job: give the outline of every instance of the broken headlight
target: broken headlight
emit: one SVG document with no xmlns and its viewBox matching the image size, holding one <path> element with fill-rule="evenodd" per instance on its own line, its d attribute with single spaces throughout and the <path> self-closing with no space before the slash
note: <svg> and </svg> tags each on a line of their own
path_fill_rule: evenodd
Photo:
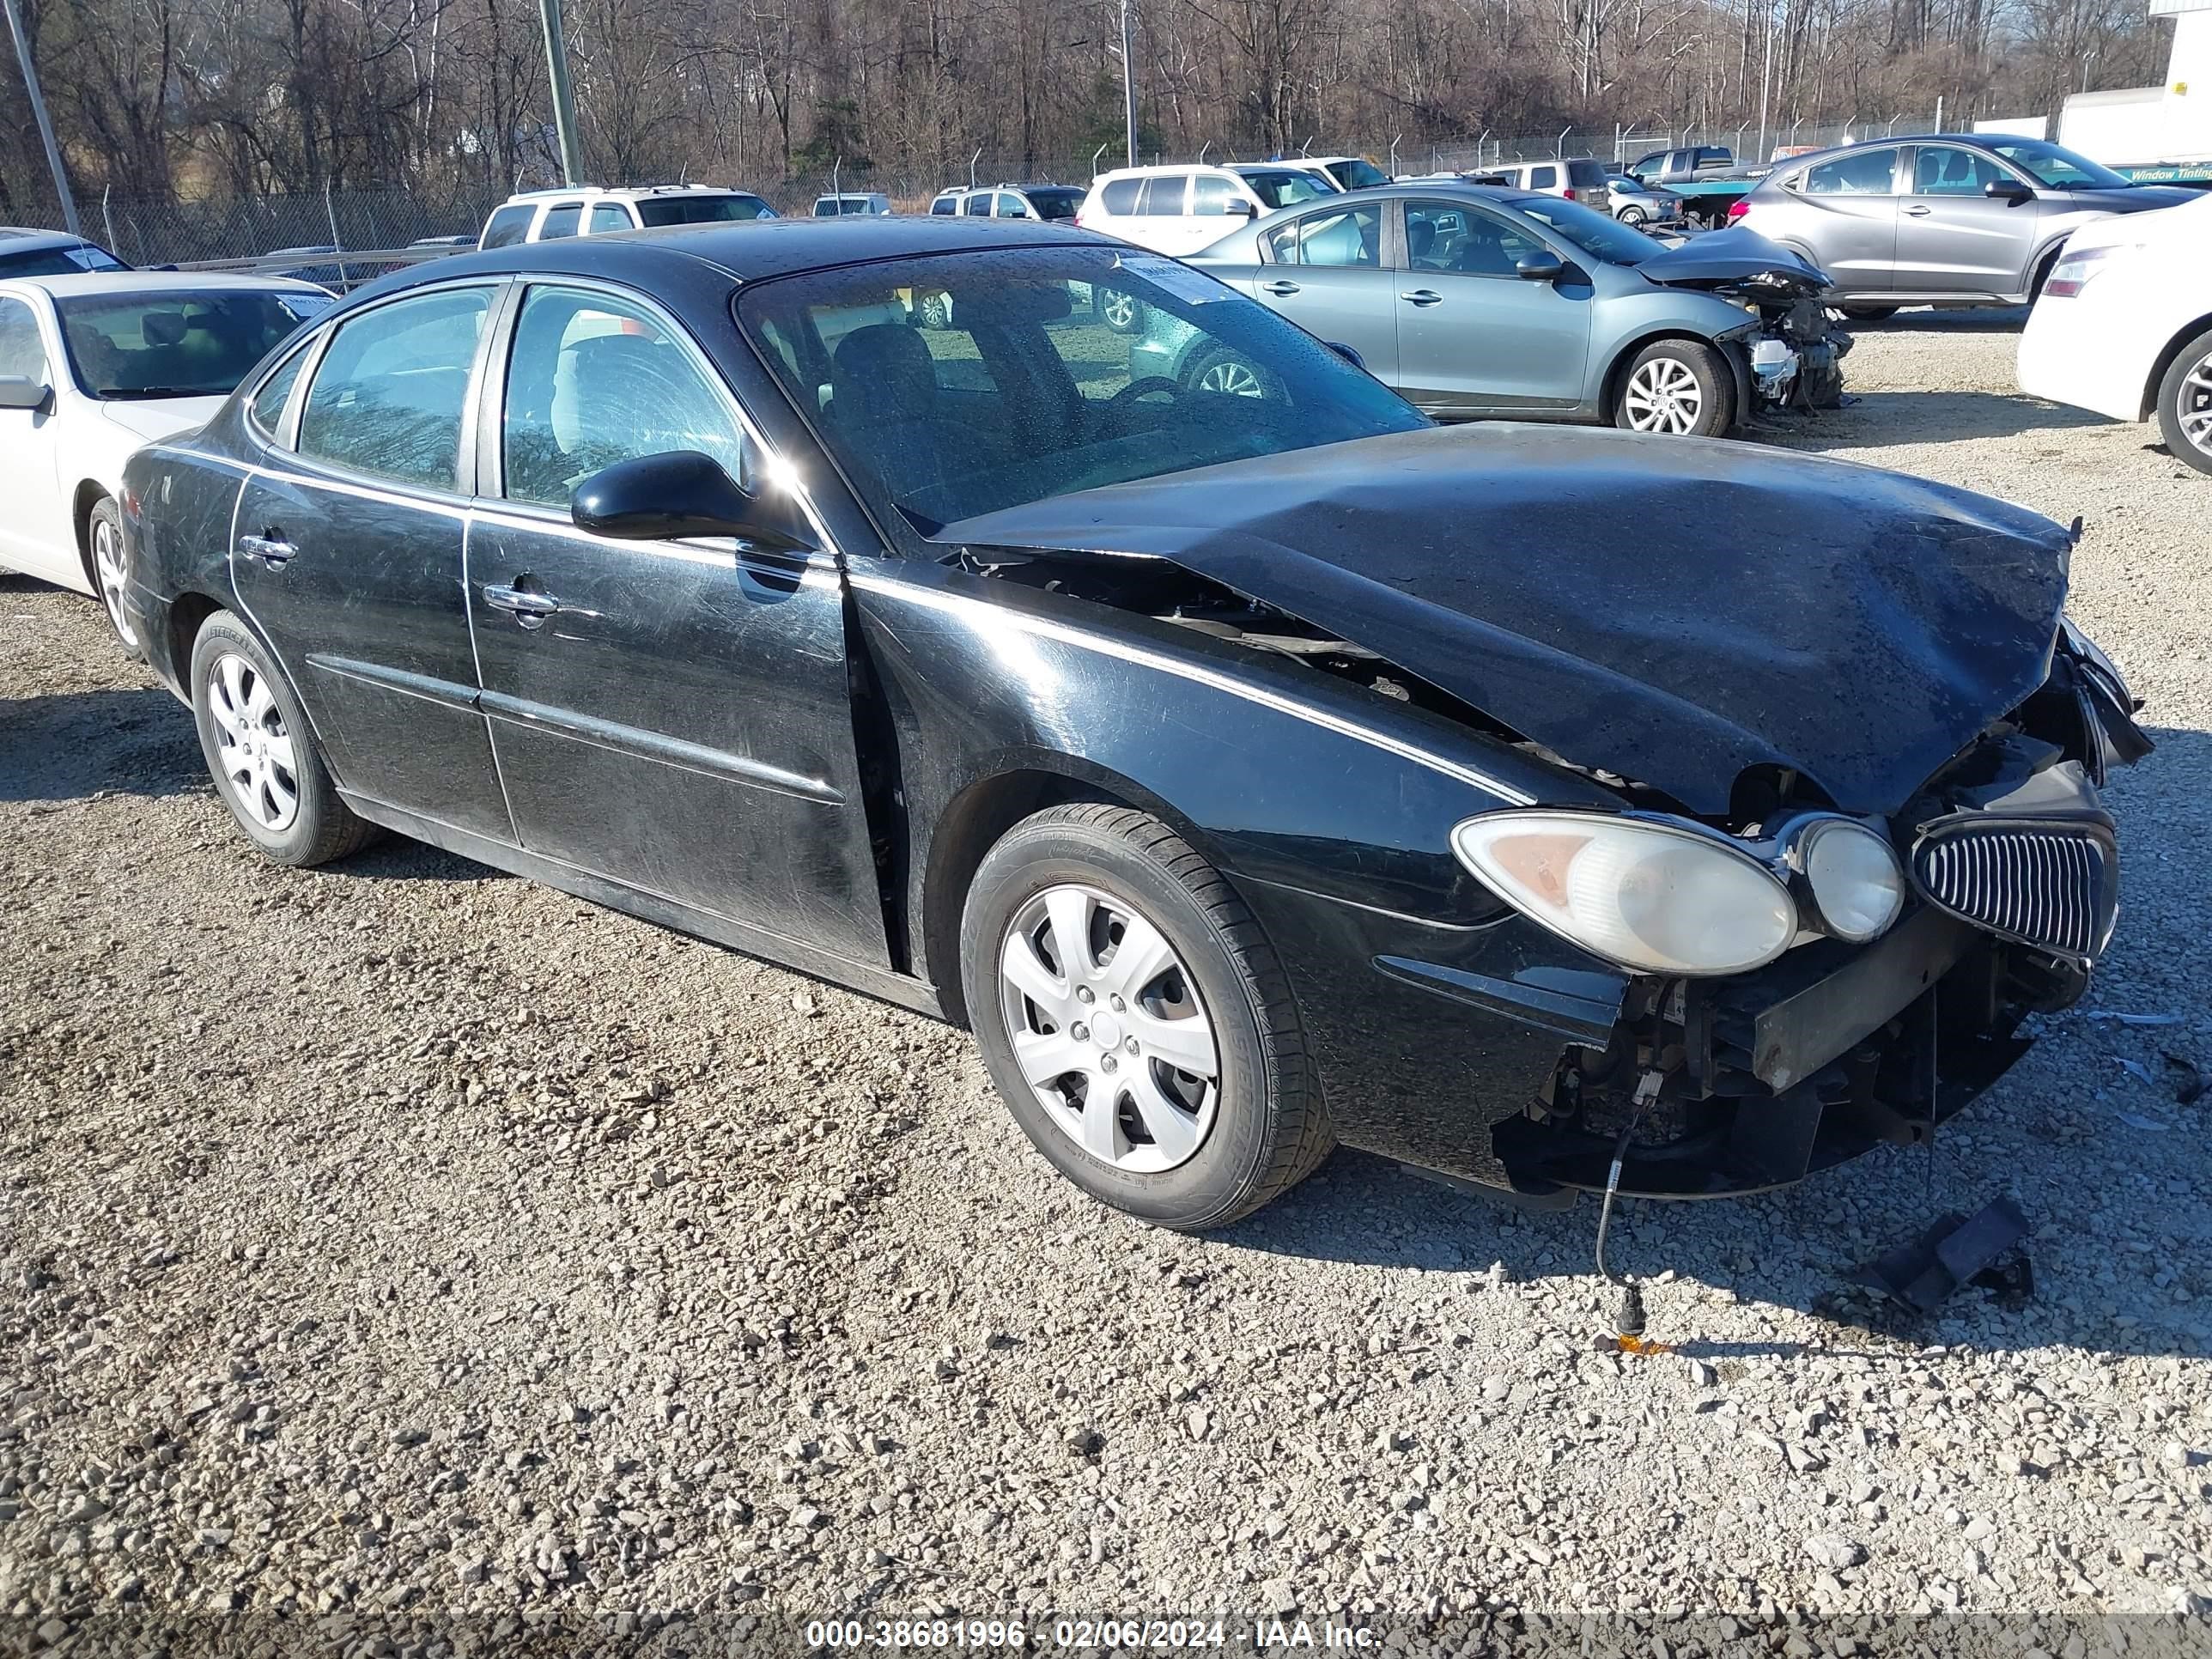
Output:
<svg viewBox="0 0 2212 1659">
<path fill-rule="evenodd" d="M 1819 817 L 1804 823 L 1790 838 L 1789 862 L 1803 878 L 1823 932 L 1854 944 L 1875 939 L 1893 924 L 1904 906 L 1907 892 L 1904 875 L 1893 849 L 1884 837 L 1851 819 Z"/>
<path fill-rule="evenodd" d="M 1583 948 L 1633 970 L 1667 975 L 1723 975 L 1755 969 L 1781 955 L 1798 931 L 1797 910 L 1786 885 L 1769 867 L 1714 835 L 1690 824 L 1554 810 L 1510 810 L 1465 819 L 1451 833 L 1459 861 L 1521 913 Z"/>
</svg>

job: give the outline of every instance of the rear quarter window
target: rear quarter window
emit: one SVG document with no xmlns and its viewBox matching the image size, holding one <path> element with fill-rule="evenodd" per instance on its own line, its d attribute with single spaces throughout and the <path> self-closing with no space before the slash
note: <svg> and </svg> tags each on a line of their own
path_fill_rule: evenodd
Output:
<svg viewBox="0 0 2212 1659">
<path fill-rule="evenodd" d="M 482 235 L 480 246 L 487 250 L 520 245 L 526 238 L 534 207 L 528 205 L 503 206 L 492 215 Z"/>
<path fill-rule="evenodd" d="M 1136 212 L 1139 196 L 1144 181 L 1138 179 L 1122 179 L 1111 181 L 1103 187 L 1100 196 L 1101 204 L 1108 213 L 1118 216 L 1130 216 Z"/>
</svg>

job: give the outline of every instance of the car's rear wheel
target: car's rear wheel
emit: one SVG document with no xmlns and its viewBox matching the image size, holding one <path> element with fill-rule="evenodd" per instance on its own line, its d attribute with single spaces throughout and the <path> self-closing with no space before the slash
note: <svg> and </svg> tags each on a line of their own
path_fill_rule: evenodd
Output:
<svg viewBox="0 0 2212 1659">
<path fill-rule="evenodd" d="M 1670 338 L 1652 343 L 1640 350 L 1620 377 L 1613 412 L 1613 424 L 1625 429 L 1679 435 L 1718 436 L 1729 431 L 1735 418 L 1733 378 L 1722 355 L 1710 344 L 1685 338 Z"/>
<path fill-rule="evenodd" d="M 112 497 L 102 495 L 90 508 L 86 526 L 85 553 L 87 572 L 115 634 L 127 655 L 134 659 L 143 656 L 143 647 L 124 609 L 123 599 L 128 580 L 119 511 Z"/>
<path fill-rule="evenodd" d="M 309 725 L 253 634 L 227 612 L 209 617 L 193 644 L 191 670 L 191 702 L 203 752 L 220 795 L 239 825 L 260 850 L 276 862 L 308 867 L 348 855 L 380 833 L 346 807 L 324 763 Z"/>
<path fill-rule="evenodd" d="M 1885 320 L 1896 315 L 1900 307 L 1895 305 L 1849 305 L 1839 307 L 1843 316 L 1853 321 L 1875 322 Z"/>
<path fill-rule="evenodd" d="M 2208 330 L 2185 343 L 2161 380 L 2157 400 L 2160 425 L 2168 447 L 2175 458 L 2202 472 L 2212 473 L 2212 330 Z"/>
<path fill-rule="evenodd" d="M 1094 308 L 1098 318 L 1116 332 L 1129 334 L 1139 332 L 1144 325 L 1144 306 L 1134 296 L 1122 290 L 1100 285 L 1094 291 Z"/>
<path fill-rule="evenodd" d="M 992 1076 L 1017 1121 L 1054 1167 L 1095 1198 L 1157 1224 L 1188 1231 L 1224 1225 L 1258 1209 L 1310 1173 L 1334 1143 L 1284 972 L 1252 915 L 1217 872 L 1164 823 L 1130 808 L 1085 803 L 1047 810 L 1017 823 L 983 860 L 969 891 L 961 930 L 962 975 L 969 1018 Z"/>
<path fill-rule="evenodd" d="M 1279 395 L 1279 385 L 1264 368 L 1243 355 L 1225 348 L 1210 347 L 1198 354 L 1185 370 L 1184 381 L 1189 391 L 1256 398 Z"/>
</svg>

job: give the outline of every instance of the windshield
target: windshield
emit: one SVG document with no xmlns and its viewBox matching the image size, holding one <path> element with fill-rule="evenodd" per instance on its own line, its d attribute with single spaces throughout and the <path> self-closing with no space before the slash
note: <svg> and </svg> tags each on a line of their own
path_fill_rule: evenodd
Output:
<svg viewBox="0 0 2212 1659">
<path fill-rule="evenodd" d="M 76 382 L 88 395 L 103 400 L 227 395 L 261 359 L 303 324 L 336 301 L 329 295 L 303 292 L 170 290 L 119 296 L 77 296 L 58 300 L 56 308 Z"/>
<path fill-rule="evenodd" d="M 1049 221 L 1073 220 L 1081 205 L 1086 192 L 1072 187 L 1046 189 L 1030 188 L 1024 192 L 1040 218 Z"/>
<path fill-rule="evenodd" d="M 715 222 L 744 222 L 776 216 L 767 203 L 758 197 L 743 193 L 650 198 L 638 200 L 635 205 L 644 227 L 655 228 Z"/>
<path fill-rule="evenodd" d="M 759 282 L 741 289 L 736 315 L 795 402 L 888 526 L 903 523 L 925 535 L 971 515 L 1094 488 L 1427 425 L 1425 416 L 1300 329 L 1202 273 L 1144 252 L 1075 245 L 906 259 Z"/>
<path fill-rule="evenodd" d="M 1339 192 L 1332 181 L 1324 176 L 1304 170 L 1239 170 L 1243 178 L 1266 206 L 1273 210 Z"/>
<path fill-rule="evenodd" d="M 2130 187 L 2130 181 L 2101 165 L 2055 144 L 2039 140 L 2020 139 L 1990 143 L 1989 149 L 2022 170 L 2046 188 L 2099 190 Z"/>
<path fill-rule="evenodd" d="M 1584 252 L 1612 264 L 1635 266 L 1663 251 L 1662 243 L 1605 215 L 1574 202 L 1542 194 L 1507 198 L 1509 205 L 1547 226 Z"/>
<path fill-rule="evenodd" d="M 1391 182 L 1389 176 L 1372 163 L 1363 159 L 1354 158 L 1328 165 L 1327 170 L 1345 190 L 1358 190 L 1385 185 Z"/>
<path fill-rule="evenodd" d="M 47 247 L 11 255 L 0 252 L 0 276 L 16 277 L 71 275 L 89 271 L 121 270 L 130 268 L 97 245 L 85 243 L 70 246 Z"/>
</svg>

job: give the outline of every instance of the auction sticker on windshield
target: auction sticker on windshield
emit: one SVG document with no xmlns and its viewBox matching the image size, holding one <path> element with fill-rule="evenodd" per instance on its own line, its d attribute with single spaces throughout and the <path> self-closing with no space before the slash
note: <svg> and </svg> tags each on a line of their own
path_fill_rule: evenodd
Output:
<svg viewBox="0 0 2212 1659">
<path fill-rule="evenodd" d="M 1233 291 L 1212 278 L 1205 276 L 1175 261 L 1159 256 L 1146 255 L 1119 255 L 1116 259 L 1116 268 L 1124 269 L 1159 286 L 1173 295 L 1195 304 L 1204 304 L 1231 298 Z"/>
</svg>

